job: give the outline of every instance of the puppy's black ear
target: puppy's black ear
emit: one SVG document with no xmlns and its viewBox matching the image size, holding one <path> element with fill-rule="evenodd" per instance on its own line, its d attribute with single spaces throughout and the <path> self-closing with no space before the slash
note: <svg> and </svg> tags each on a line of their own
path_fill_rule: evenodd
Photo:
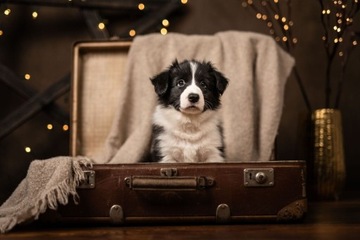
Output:
<svg viewBox="0 0 360 240">
<path fill-rule="evenodd" d="M 157 75 L 150 79 L 152 83 L 154 86 L 155 92 L 160 96 L 164 95 L 167 91 L 168 90 L 168 86 L 169 82 L 170 74 L 168 70 L 165 71 Z"/>
<path fill-rule="evenodd" d="M 208 65 L 210 69 L 210 73 L 215 77 L 216 81 L 216 86 L 220 94 L 222 95 L 227 87 L 228 83 L 228 81 L 226 77 L 220 72 L 216 70 L 210 62 L 209 61 Z"/>
<path fill-rule="evenodd" d="M 228 85 L 228 81 L 225 76 L 221 73 L 215 70 L 214 73 L 217 83 L 216 84 L 218 90 L 221 95 L 223 94 Z"/>
</svg>

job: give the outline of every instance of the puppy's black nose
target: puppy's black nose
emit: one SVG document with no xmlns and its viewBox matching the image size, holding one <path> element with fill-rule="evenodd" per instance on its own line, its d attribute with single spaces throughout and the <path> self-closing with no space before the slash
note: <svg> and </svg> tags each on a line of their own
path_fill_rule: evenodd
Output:
<svg viewBox="0 0 360 240">
<path fill-rule="evenodd" d="M 195 103 L 199 101 L 199 95 L 195 93 L 190 93 L 188 96 L 188 98 L 191 103 Z"/>
</svg>

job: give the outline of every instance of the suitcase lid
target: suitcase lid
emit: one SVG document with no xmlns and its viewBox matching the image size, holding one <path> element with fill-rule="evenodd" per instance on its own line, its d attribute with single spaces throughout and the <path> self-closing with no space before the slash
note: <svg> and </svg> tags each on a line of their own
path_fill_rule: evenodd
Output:
<svg viewBox="0 0 360 240">
<path fill-rule="evenodd" d="M 111 127 L 119 97 L 119 90 L 122 86 L 122 78 L 126 64 L 128 51 L 132 42 L 108 41 L 106 42 L 80 42 L 75 44 L 73 55 L 72 88 L 71 132 L 70 149 L 72 156 L 82 155 L 85 156 L 92 156 L 102 148 Z"/>
</svg>

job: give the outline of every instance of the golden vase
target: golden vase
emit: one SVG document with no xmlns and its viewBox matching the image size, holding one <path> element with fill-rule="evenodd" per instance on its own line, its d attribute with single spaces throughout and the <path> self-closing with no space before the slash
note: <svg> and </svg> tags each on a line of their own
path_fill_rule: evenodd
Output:
<svg viewBox="0 0 360 240">
<path fill-rule="evenodd" d="M 314 111 L 312 115 L 314 148 L 312 172 L 312 179 L 313 193 L 316 200 L 337 200 L 342 192 L 344 186 L 346 173 L 345 165 L 343 141 L 341 113 L 338 109 L 319 109 Z"/>
</svg>

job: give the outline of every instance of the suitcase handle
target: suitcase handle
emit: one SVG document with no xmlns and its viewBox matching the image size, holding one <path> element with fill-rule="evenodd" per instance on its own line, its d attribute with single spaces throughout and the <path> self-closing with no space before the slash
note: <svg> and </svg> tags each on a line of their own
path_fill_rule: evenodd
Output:
<svg viewBox="0 0 360 240">
<path fill-rule="evenodd" d="M 125 178 L 125 182 L 128 187 L 133 190 L 143 190 L 166 191 L 188 191 L 203 190 L 214 185 L 214 179 L 212 178 L 201 176 L 189 176 L 177 177 L 155 176 L 132 176 Z"/>
</svg>

